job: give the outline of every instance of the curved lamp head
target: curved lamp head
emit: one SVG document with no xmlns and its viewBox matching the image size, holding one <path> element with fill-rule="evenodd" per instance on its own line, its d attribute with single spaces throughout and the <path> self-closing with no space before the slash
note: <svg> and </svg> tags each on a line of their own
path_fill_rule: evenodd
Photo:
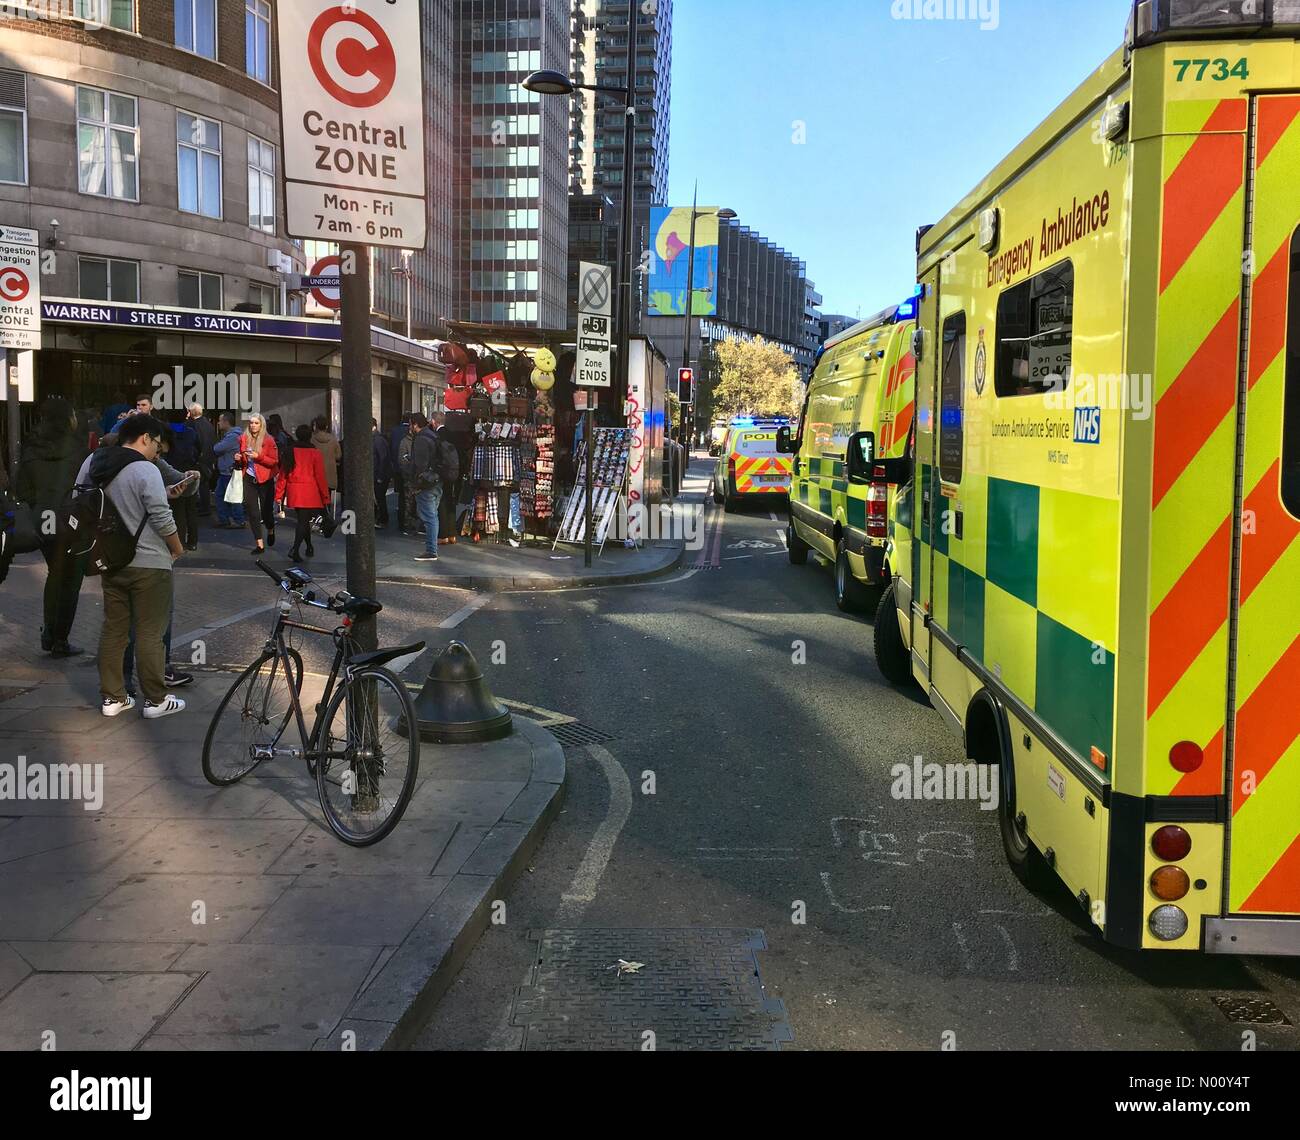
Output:
<svg viewBox="0 0 1300 1140">
<path fill-rule="evenodd" d="M 569 77 L 560 72 L 548 70 L 531 73 L 523 82 L 523 88 L 544 95 L 571 95 L 575 89 L 575 85 Z"/>
<path fill-rule="evenodd" d="M 717 213 L 717 217 L 722 220 L 735 220 L 738 216 L 735 211 L 728 208 L 722 208 Z"/>
</svg>

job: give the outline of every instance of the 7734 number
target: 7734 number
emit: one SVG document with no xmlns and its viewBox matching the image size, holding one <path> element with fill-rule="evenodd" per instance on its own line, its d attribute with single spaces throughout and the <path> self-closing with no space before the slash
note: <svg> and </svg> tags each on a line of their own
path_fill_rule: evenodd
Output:
<svg viewBox="0 0 1300 1140">
<path fill-rule="evenodd" d="M 1199 82 L 1205 79 L 1207 71 L 1214 69 L 1208 77 L 1213 80 L 1222 82 L 1236 76 L 1244 80 L 1249 78 L 1248 60 L 1243 57 L 1231 66 L 1228 59 L 1173 60 L 1172 65 L 1179 70 L 1174 82 L 1182 82 L 1187 79 L 1189 70 L 1196 69 L 1195 81 Z"/>
</svg>

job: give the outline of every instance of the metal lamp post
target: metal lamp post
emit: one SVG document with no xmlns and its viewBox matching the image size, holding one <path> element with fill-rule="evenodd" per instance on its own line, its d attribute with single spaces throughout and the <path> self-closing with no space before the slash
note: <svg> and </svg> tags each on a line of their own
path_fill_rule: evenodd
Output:
<svg viewBox="0 0 1300 1140">
<path fill-rule="evenodd" d="M 629 15 L 626 86 L 581 84 L 559 71 L 541 71 L 530 74 L 523 82 L 524 89 L 543 95 L 571 95 L 578 89 L 623 97 L 625 122 L 624 130 L 623 181 L 620 241 L 617 269 L 617 302 L 615 306 L 615 341 L 619 359 L 616 392 L 620 403 L 626 401 L 630 379 L 629 371 L 630 311 L 632 302 L 631 267 L 636 262 L 635 237 L 633 218 L 637 21 L 639 4 L 629 3 Z M 584 413 L 584 437 L 586 457 L 584 567 L 591 567 L 593 560 L 593 511 L 594 416 L 590 405 Z"/>
<path fill-rule="evenodd" d="M 411 251 L 402 251 L 402 265 L 391 266 L 391 273 L 405 279 L 405 304 L 406 336 L 408 340 L 412 338 L 412 286 L 413 272 Z"/>
<path fill-rule="evenodd" d="M 693 198 L 689 238 L 686 301 L 684 308 L 684 338 L 682 358 L 682 368 L 691 368 L 691 341 L 693 312 L 695 241 L 696 223 L 698 218 L 714 215 L 721 220 L 732 220 L 738 216 L 735 211 L 728 208 L 704 210 L 697 210 L 698 194 L 698 182 L 696 182 Z M 690 431 L 694 430 L 694 419 L 693 414 L 690 419 Z M 687 455 L 690 450 L 689 435 L 687 435 Z M 685 414 L 683 410 L 683 434 L 685 434 Z M 678 396 L 680 400 L 681 393 L 679 386 Z"/>
</svg>

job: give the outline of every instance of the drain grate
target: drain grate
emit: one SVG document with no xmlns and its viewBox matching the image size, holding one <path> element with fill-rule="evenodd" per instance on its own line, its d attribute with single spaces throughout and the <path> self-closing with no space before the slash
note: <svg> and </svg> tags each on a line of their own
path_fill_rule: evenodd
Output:
<svg viewBox="0 0 1300 1140">
<path fill-rule="evenodd" d="M 577 721 L 545 726 L 565 748 L 575 748 L 590 744 L 599 744 L 614 740 L 615 736 Z"/>
<path fill-rule="evenodd" d="M 681 929 L 582 929 L 531 931 L 539 946 L 529 985 L 516 991 L 511 1024 L 524 1027 L 525 1051 L 593 1050 L 727 1050 L 774 1051 L 794 1038 L 782 1001 L 766 997 L 755 952 L 767 949 L 760 930 L 685 928 Z M 611 969 L 620 959 L 643 964 L 632 974 Z"/>
<path fill-rule="evenodd" d="M 1214 1003 L 1229 1021 L 1235 1024 L 1270 1025 L 1292 1025 L 1280 1008 L 1268 999 L 1228 996 L 1212 998 Z"/>
</svg>

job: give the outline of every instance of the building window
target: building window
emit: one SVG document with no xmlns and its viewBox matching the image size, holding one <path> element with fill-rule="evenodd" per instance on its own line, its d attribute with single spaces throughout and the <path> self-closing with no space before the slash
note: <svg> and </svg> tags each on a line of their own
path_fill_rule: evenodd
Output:
<svg viewBox="0 0 1300 1140">
<path fill-rule="evenodd" d="M 178 205 L 180 210 L 215 218 L 222 217 L 221 186 L 221 127 L 219 123 L 183 112 L 177 112 L 177 129 Z"/>
<path fill-rule="evenodd" d="M 133 261 L 92 257 L 79 257 L 78 262 L 79 288 L 78 293 L 80 298 L 128 303 L 139 303 L 139 264 Z"/>
<path fill-rule="evenodd" d="M 134 4 L 133 0 L 75 0 L 75 18 L 91 23 L 126 31 L 135 31 Z"/>
<path fill-rule="evenodd" d="M 280 310 L 279 302 L 280 298 L 280 292 L 277 286 L 249 283 L 248 302 L 259 307 L 261 313 L 265 314 L 278 315 Z"/>
<path fill-rule="evenodd" d="M 995 392 L 1000 397 L 1029 396 L 1064 390 L 1068 384 L 1071 369 L 1074 277 L 1073 263 L 1066 261 L 1006 290 L 998 299 Z"/>
<path fill-rule="evenodd" d="M 184 308 L 211 310 L 220 310 L 222 306 L 222 275 L 182 269 L 178 271 L 178 304 Z"/>
<path fill-rule="evenodd" d="M 136 98 L 87 87 L 77 87 L 79 186 L 81 193 L 133 201 L 138 200 L 138 109 Z"/>
<path fill-rule="evenodd" d="M 177 47 L 211 59 L 217 58 L 216 0 L 174 0 L 175 43 Z"/>
<path fill-rule="evenodd" d="M 250 134 L 247 139 L 249 226 L 270 233 L 275 233 L 275 149 L 271 144 Z"/>
<path fill-rule="evenodd" d="M 16 71 L 0 70 L 0 183 L 25 184 L 27 179 L 26 154 L 26 107 L 25 74 Z"/>
<path fill-rule="evenodd" d="M 1300 519 L 1300 343 L 1296 342 L 1300 334 L 1300 228 L 1293 236 L 1290 251 L 1290 263 L 1288 335 L 1282 433 L 1281 496 L 1287 511 Z"/>
<path fill-rule="evenodd" d="M 267 0 L 246 0 L 246 68 L 247 74 L 265 84 L 270 83 L 270 32 L 271 10 Z"/>
<path fill-rule="evenodd" d="M 943 481 L 954 484 L 961 483 L 963 469 L 964 421 L 964 391 L 966 336 L 966 314 L 962 311 L 948 318 L 943 324 L 939 458 L 940 475 Z"/>
</svg>

